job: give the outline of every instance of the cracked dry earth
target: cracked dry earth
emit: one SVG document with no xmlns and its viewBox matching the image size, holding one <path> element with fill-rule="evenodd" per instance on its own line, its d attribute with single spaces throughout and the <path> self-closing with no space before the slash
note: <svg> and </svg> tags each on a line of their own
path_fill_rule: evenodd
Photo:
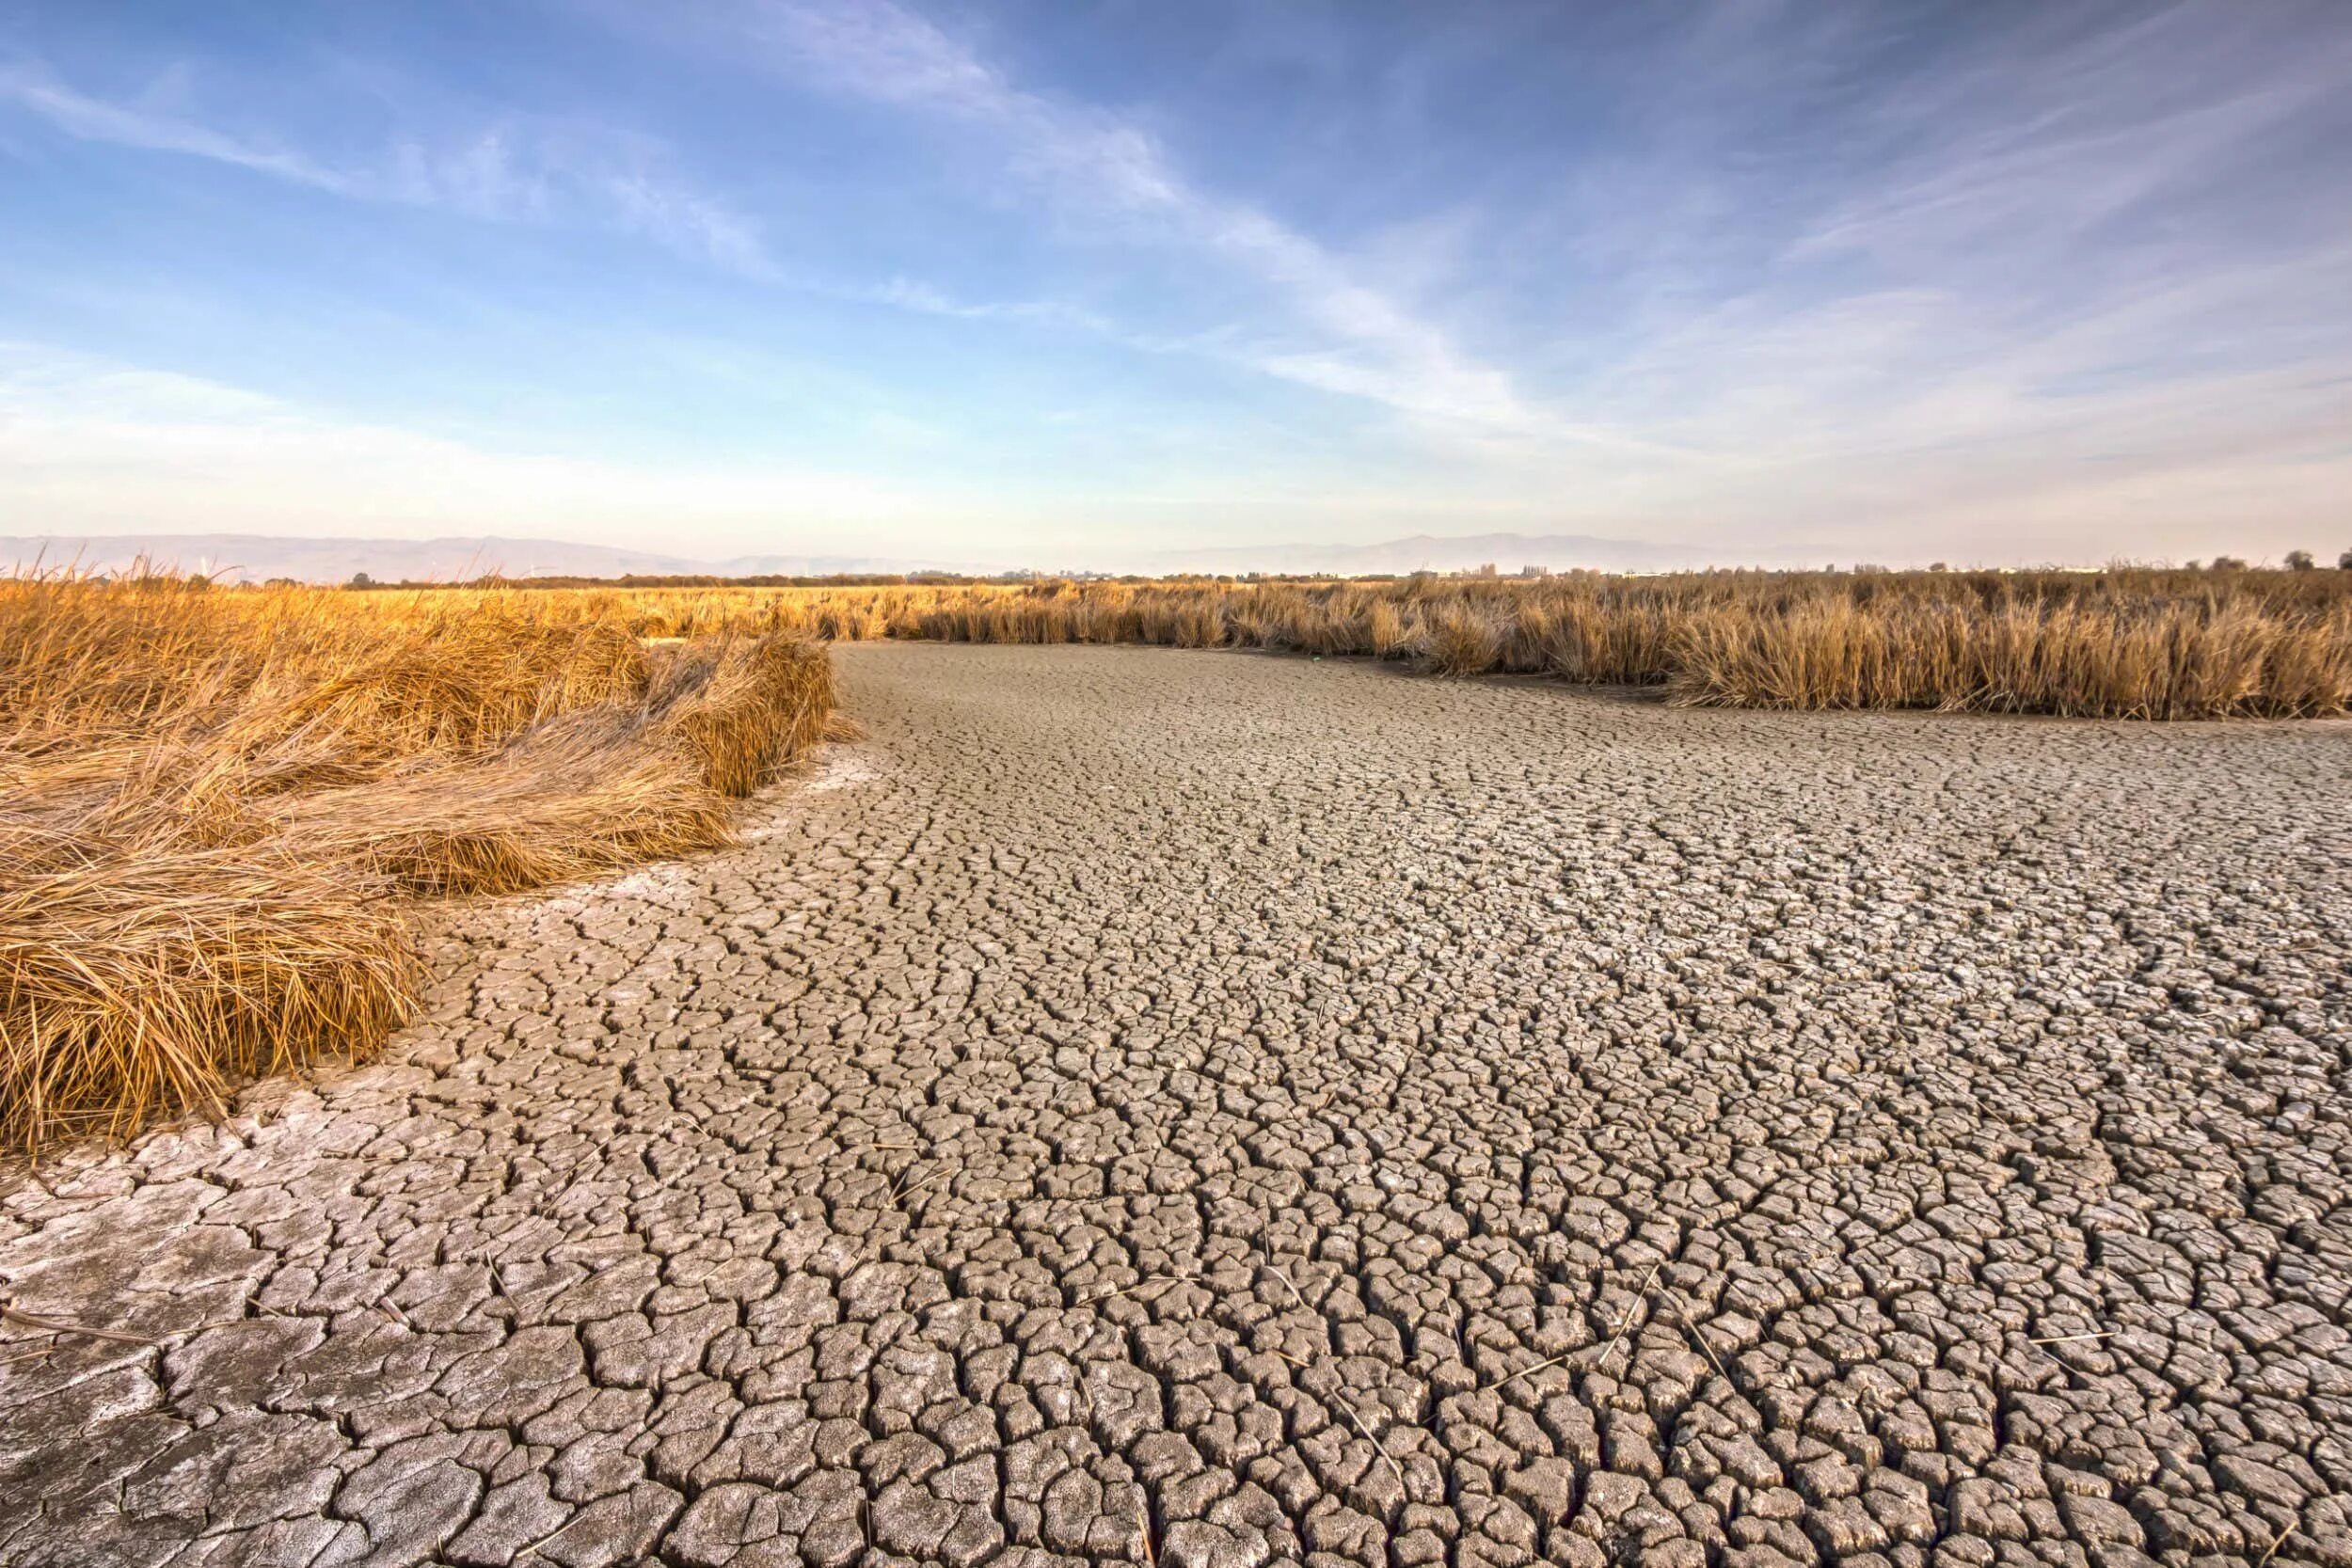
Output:
<svg viewBox="0 0 2352 1568">
<path fill-rule="evenodd" d="M 11 1564 L 1220 1563 L 2352 1562 L 2347 1051 L 2352 1049 L 2352 729 L 1693 712 L 1543 686 L 1411 680 L 1365 665 L 1175 651 L 882 646 L 838 649 L 850 706 L 872 733 L 771 800 L 747 847 L 545 899 L 469 911 L 444 946 L 436 1009 L 374 1067 L 250 1090 L 232 1121 L 55 1159 L 0 1198 L 0 1280 L 20 1310 L 155 1338 L 155 1345 L 7 1330 L 0 1378 L 0 1560 Z"/>
</svg>

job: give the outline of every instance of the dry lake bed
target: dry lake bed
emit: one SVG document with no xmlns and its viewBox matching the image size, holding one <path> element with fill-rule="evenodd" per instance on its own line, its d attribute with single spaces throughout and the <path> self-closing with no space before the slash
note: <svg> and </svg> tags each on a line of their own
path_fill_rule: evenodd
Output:
<svg viewBox="0 0 2352 1568">
<path fill-rule="evenodd" d="M 452 918 L 431 1013 L 373 1067 L 250 1089 L 231 1117 L 0 1174 L 0 1561 L 9 1564 L 1222 1563 L 2352 1562 L 2352 727 L 1711 712 L 1525 683 L 1415 681 L 1363 663 L 1163 650 L 865 645 L 837 648 L 847 706 L 870 731 L 762 802 L 744 847 Z"/>
</svg>

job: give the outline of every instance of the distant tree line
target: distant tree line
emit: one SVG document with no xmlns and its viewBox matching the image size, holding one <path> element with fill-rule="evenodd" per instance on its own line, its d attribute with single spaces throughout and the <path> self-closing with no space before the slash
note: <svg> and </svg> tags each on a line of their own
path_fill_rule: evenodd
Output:
<svg viewBox="0 0 2352 1568">
<path fill-rule="evenodd" d="M 616 577 L 546 574 L 516 578 L 488 573 L 469 579 L 378 581 L 366 572 L 356 573 L 344 585 L 351 590 L 411 591 L 440 588 L 554 590 L 590 588 L 642 589 L 756 587 L 834 588 L 1009 586 L 1050 580 L 1126 583 L 1377 582 L 1442 577 L 1497 577 L 1495 566 L 1484 564 L 1468 572 L 1357 573 L 1121 574 L 1023 570 L 991 575 L 935 572 L 804 575 L 765 574 L 736 577 L 683 574 L 632 574 Z M 2186 570 L 2240 571 L 2249 569 L 2245 558 L 2217 554 L 2209 563 L 2194 559 L 2185 563 Z M 2282 558 L 2285 570 L 2313 571 L 2318 563 L 2312 551 L 2296 548 Z M 1885 575 L 1890 567 L 1859 562 L 1848 569 L 1856 574 Z M 1531 579 L 1551 576 L 1550 568 L 1527 566 L 1517 575 Z M 1698 569 L 1702 573 L 1752 574 L 1756 568 L 1713 567 Z M 2352 572 L 2352 548 L 2339 555 L 2336 566 Z M 1624 575 L 1572 567 L 1567 575 Z M 1925 569 L 1938 574 L 1952 569 L 1940 560 Z M 295 579 L 272 577 L 270 586 L 289 585 Z M 1835 563 L 1821 569 L 1836 572 Z"/>
</svg>

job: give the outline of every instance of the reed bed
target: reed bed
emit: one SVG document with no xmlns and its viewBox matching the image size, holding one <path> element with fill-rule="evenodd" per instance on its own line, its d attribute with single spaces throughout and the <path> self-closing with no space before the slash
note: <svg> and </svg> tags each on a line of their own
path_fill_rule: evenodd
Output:
<svg viewBox="0 0 2352 1568">
<path fill-rule="evenodd" d="M 736 801 L 820 736 L 832 709 L 831 669 L 822 650 L 774 627 L 714 626 L 690 641 L 653 646 L 602 596 L 470 590 L 394 598 L 322 590 L 227 591 L 160 578 L 113 583 L 50 578 L 0 581 L 0 1138 L 28 1149 L 59 1133 L 123 1134 L 159 1115 L 217 1107 L 234 1079 L 370 1050 L 410 1014 L 420 983 L 412 914 L 422 897 L 511 891 L 726 841 Z"/>
<path fill-rule="evenodd" d="M 1518 673 L 1584 683 L 1657 688 L 1675 704 L 1799 709 L 1926 708 L 2148 720 L 2328 717 L 2352 710 L 2352 571 L 2120 567 L 2099 572 L 1710 572 L 1632 578 L 1583 573 L 1537 579 L 1423 578 L 1348 582 L 1189 579 L 859 587 L 616 588 L 597 591 L 610 615 L 643 635 L 695 636 L 745 631 L 841 641 L 897 638 L 983 642 L 1105 642 L 1281 650 L 1398 660 L 1437 675 Z"/>
</svg>

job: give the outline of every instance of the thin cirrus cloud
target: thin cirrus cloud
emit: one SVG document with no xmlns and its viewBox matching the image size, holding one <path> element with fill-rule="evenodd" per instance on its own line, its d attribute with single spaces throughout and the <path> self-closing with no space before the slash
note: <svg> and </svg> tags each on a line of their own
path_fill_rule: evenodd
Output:
<svg viewBox="0 0 2352 1568">
<path fill-rule="evenodd" d="M 1820 8 L 1798 46 L 1740 30 L 1658 61 L 1660 80 L 1687 83 L 1667 123 L 1617 156 L 1597 198 L 1566 205 L 1552 230 L 1565 255 L 1593 246 L 1626 300 L 1627 329 L 1580 388 L 1629 422 L 1717 455 L 1708 493 L 1749 504 L 1764 482 L 1823 498 L 1834 514 L 1899 519 L 1975 518 L 1971 538 L 2020 519 L 2075 553 L 2262 547 L 2326 519 L 2328 489 L 2346 483 L 2346 391 L 2352 377 L 2352 197 L 2333 170 L 2352 120 L 2338 87 L 2352 71 L 2352 34 L 2315 8 L 2245 8 L 2189 4 L 2159 8 L 2047 8 L 2012 25 L 1963 33 L 1906 60 L 1873 52 L 1869 8 Z M 1806 82 L 1810 98 L 1758 87 L 1782 79 Z"/>
<path fill-rule="evenodd" d="M 338 194 L 352 194 L 353 185 L 346 176 L 315 164 L 296 152 L 255 145 L 192 119 L 89 97 L 27 66 L 0 64 L 0 103 L 13 103 L 74 137 L 144 150 L 180 154 L 222 163 Z"/>
<path fill-rule="evenodd" d="M 996 138 L 1008 174 L 1085 218 L 1140 237 L 1196 249 L 1246 270 L 1326 341 L 1311 350 L 1195 339 L 1188 347 L 1236 358 L 1263 373 L 1360 398 L 1470 433 L 1625 446 L 1644 445 L 1624 433 L 1578 424 L 1523 400 L 1506 372 L 1466 354 L 1442 331 L 1359 278 L 1327 250 L 1258 209 L 1201 190 L 1178 170 L 1148 132 L 1112 113 L 1077 106 L 1025 87 L 920 14 L 889 0 L 771 0 L 723 13 L 719 27 L 728 45 L 748 44 L 771 67 L 804 83 L 943 119 Z"/>
<path fill-rule="evenodd" d="M 190 114 L 105 100 L 78 90 L 45 72 L 19 63 L 0 66 L 0 103 L 13 103 L 75 138 L 130 149 L 204 159 L 348 198 L 441 209 L 486 221 L 582 221 L 644 236 L 674 250 L 745 275 L 764 277 L 774 271 L 755 226 L 720 200 L 680 182 L 651 138 L 511 112 L 487 124 L 427 138 L 401 135 L 370 158 L 335 160 L 232 134 Z"/>
</svg>

